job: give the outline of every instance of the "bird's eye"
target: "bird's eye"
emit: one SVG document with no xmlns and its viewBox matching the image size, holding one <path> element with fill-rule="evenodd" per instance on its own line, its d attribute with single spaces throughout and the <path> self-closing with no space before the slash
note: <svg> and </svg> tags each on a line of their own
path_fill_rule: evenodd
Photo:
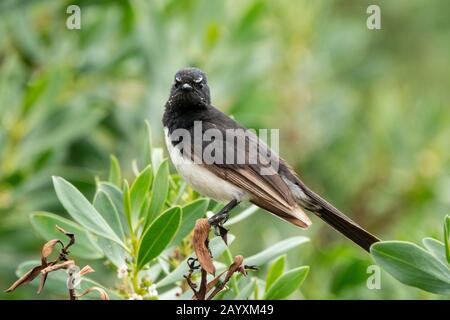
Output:
<svg viewBox="0 0 450 320">
<path fill-rule="evenodd" d="M 194 82 L 198 84 L 202 82 L 203 78 L 201 75 L 200 77 L 199 77 L 195 79 L 194 78 Z"/>
<path fill-rule="evenodd" d="M 177 84 L 181 83 L 181 78 L 177 76 L 176 78 L 175 76 L 175 81 Z"/>
</svg>

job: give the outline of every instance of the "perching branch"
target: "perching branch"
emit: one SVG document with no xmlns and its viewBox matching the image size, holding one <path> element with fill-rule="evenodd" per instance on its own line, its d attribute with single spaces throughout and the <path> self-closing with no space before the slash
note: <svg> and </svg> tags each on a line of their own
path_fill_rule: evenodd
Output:
<svg viewBox="0 0 450 320">
<path fill-rule="evenodd" d="M 212 255 L 208 247 L 209 241 L 208 237 L 209 235 L 210 225 L 207 219 L 198 219 L 195 226 L 193 240 L 193 245 L 197 258 L 198 259 L 188 258 L 189 273 L 184 276 L 189 286 L 194 294 L 192 299 L 197 300 L 211 300 L 220 292 L 224 289 L 234 273 L 238 272 L 246 276 L 247 274 L 246 270 L 254 270 L 257 268 L 249 266 L 249 268 L 243 264 L 244 258 L 239 255 L 234 258 L 234 262 L 225 270 L 208 283 L 207 280 L 207 273 L 215 275 L 216 270 L 213 262 Z M 200 269 L 201 275 L 200 286 L 197 291 L 198 286 L 192 281 L 193 273 Z M 199 265 L 194 264 L 198 261 Z M 223 275 L 225 275 L 224 279 L 222 280 Z M 208 297 L 206 295 L 211 292 Z"/>
</svg>

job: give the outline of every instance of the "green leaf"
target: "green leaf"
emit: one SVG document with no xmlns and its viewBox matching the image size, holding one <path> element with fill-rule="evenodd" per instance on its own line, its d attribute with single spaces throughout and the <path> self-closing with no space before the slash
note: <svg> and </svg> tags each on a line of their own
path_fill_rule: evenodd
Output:
<svg viewBox="0 0 450 320">
<path fill-rule="evenodd" d="M 307 275 L 309 271 L 309 266 L 303 266 L 291 270 L 287 272 L 276 280 L 264 296 L 264 299 L 271 300 L 276 300 L 283 299 L 287 297 L 300 287 Z"/>
<path fill-rule="evenodd" d="M 110 183 L 106 182 L 100 182 L 97 188 L 97 192 L 101 191 L 107 194 L 111 199 L 113 203 L 115 208 L 119 214 L 124 216 L 124 212 L 123 195 L 122 191 L 116 186 Z"/>
<path fill-rule="evenodd" d="M 107 194 L 112 201 L 115 208 L 118 214 L 121 224 L 123 230 L 126 235 L 129 235 L 129 231 L 127 227 L 127 221 L 126 216 L 124 210 L 124 199 L 123 192 L 119 188 L 112 184 L 107 182 L 100 182 L 97 188 L 97 192 L 101 191 Z"/>
<path fill-rule="evenodd" d="M 450 215 L 446 215 L 444 223 L 444 238 L 446 250 L 446 252 L 447 261 L 450 265 Z"/>
<path fill-rule="evenodd" d="M 169 182 L 169 168 L 167 158 L 161 164 L 158 169 L 155 176 L 152 187 L 152 192 L 151 196 L 150 205 L 145 217 L 144 230 L 149 226 L 155 218 L 157 218 L 163 208 L 168 194 Z"/>
<path fill-rule="evenodd" d="M 117 158 L 113 155 L 111 155 L 110 158 L 110 164 L 109 181 L 118 187 L 120 187 L 122 182 L 122 176 L 120 164 Z"/>
<path fill-rule="evenodd" d="M 178 245 L 181 241 L 183 239 L 192 231 L 195 225 L 197 219 L 205 216 L 208 207 L 209 201 L 208 199 L 198 199 L 186 205 L 182 208 L 182 221 L 180 229 L 172 242 L 173 245 Z"/>
<path fill-rule="evenodd" d="M 139 247 L 137 260 L 139 269 L 142 269 L 142 267 L 160 254 L 172 240 L 179 228 L 181 221 L 181 207 L 174 207 L 167 210 L 159 217 L 154 221 L 143 235 Z"/>
<path fill-rule="evenodd" d="M 150 123 L 146 120 L 145 119 L 145 124 L 146 142 L 147 142 L 143 152 L 143 159 L 142 163 L 145 165 L 149 164 L 153 166 L 154 168 L 154 164 L 152 162 L 152 135 Z"/>
<path fill-rule="evenodd" d="M 249 283 L 240 290 L 239 295 L 238 293 L 234 299 L 235 300 L 246 300 L 250 298 L 255 289 L 257 284 L 255 279 L 252 279 Z"/>
<path fill-rule="evenodd" d="M 126 218 L 130 233 L 133 233 L 132 212 L 131 201 L 130 191 L 128 182 L 125 179 L 124 182 L 123 201 L 124 213 Z"/>
<path fill-rule="evenodd" d="M 260 266 L 268 262 L 291 249 L 309 241 L 309 238 L 301 236 L 295 236 L 297 237 L 292 237 L 284 240 L 275 244 L 268 248 L 250 257 L 246 258 L 245 262 L 248 265 L 253 265 Z"/>
<path fill-rule="evenodd" d="M 448 263 L 446 257 L 445 251 L 446 249 L 444 243 L 441 242 L 435 239 L 427 237 L 422 240 L 423 243 L 426 249 L 438 259 L 445 265 L 449 264 Z"/>
<path fill-rule="evenodd" d="M 151 183 L 152 175 L 151 166 L 147 166 L 144 170 L 142 170 L 133 183 L 130 190 L 131 210 L 133 223 L 136 223 L 139 217 L 144 200 L 148 197 L 148 191 L 150 187 Z"/>
<path fill-rule="evenodd" d="M 119 268 L 123 267 L 126 263 L 126 259 L 127 255 L 124 249 L 116 243 L 108 239 L 103 238 L 99 238 L 97 241 L 98 246 L 99 246 L 104 254 L 108 259 L 111 262 L 118 268 Z"/>
<path fill-rule="evenodd" d="M 413 286 L 421 289 L 427 291 L 440 294 L 450 294 L 450 269 L 430 253 L 415 244 L 409 242 L 395 241 L 387 241 L 374 244 L 371 248 L 371 252 L 376 262 L 385 270 L 399 281 L 407 285 Z"/>
<path fill-rule="evenodd" d="M 153 148 L 152 150 L 151 159 L 151 163 L 154 169 L 156 175 L 157 169 L 158 168 L 159 168 L 163 161 L 163 149 L 161 148 Z"/>
<path fill-rule="evenodd" d="M 77 189 L 71 184 L 62 178 L 60 177 L 53 177 L 53 181 L 57 196 L 64 207 L 74 220 L 90 231 L 98 235 L 112 240 L 125 247 L 124 243 L 121 240 L 114 232 L 101 215 Z"/>
<path fill-rule="evenodd" d="M 254 205 L 252 205 L 250 206 L 238 214 L 234 216 L 225 223 L 224 226 L 230 226 L 242 221 L 243 220 L 249 217 L 253 214 L 260 209 L 260 208 Z"/>
<path fill-rule="evenodd" d="M 76 244 L 71 247 L 70 251 L 74 256 L 87 259 L 98 259 L 102 257 L 101 250 L 90 237 L 87 231 L 77 224 L 69 220 L 52 213 L 44 212 L 31 213 L 30 217 L 31 223 L 33 227 L 45 240 L 60 239 L 65 243 L 67 242 L 68 238 L 56 229 L 55 225 L 57 225 L 70 232 L 75 234 Z"/>
<path fill-rule="evenodd" d="M 286 255 L 283 255 L 278 258 L 270 267 L 267 274 L 265 291 L 267 292 L 268 290 L 275 281 L 283 274 L 285 266 L 286 259 Z"/>
<path fill-rule="evenodd" d="M 188 258 L 187 258 L 181 262 L 178 267 L 157 283 L 157 287 L 162 287 L 183 279 L 183 275 L 187 274 L 189 270 L 187 263 Z M 220 257 L 227 247 L 221 237 L 215 237 L 210 241 L 209 246 L 213 257 Z M 229 233 L 227 237 L 228 242 L 229 246 L 235 240 L 235 236 Z M 218 272 L 220 269 L 217 262 L 214 260 L 214 264 Z"/>
<path fill-rule="evenodd" d="M 94 197 L 93 205 L 102 216 L 118 237 L 124 240 L 125 238 L 123 229 L 120 218 L 119 219 L 119 214 L 113 203 L 111 198 L 106 193 L 102 191 L 98 191 Z"/>
</svg>

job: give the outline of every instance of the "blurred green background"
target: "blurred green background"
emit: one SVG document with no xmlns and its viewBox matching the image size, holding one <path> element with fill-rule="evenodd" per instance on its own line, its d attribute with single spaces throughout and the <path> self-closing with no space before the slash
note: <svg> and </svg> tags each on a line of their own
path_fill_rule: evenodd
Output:
<svg viewBox="0 0 450 320">
<path fill-rule="evenodd" d="M 0 288 L 5 289 L 15 278 L 14 270 L 21 261 L 37 258 L 42 241 L 32 229 L 27 216 L 34 210 L 48 210 L 65 215 L 51 186 L 51 175 L 62 175 L 92 196 L 95 175 L 106 177 L 111 153 L 116 154 L 125 165 L 142 149 L 144 120 L 148 118 L 153 128 L 155 143 L 162 145 L 161 115 L 175 71 L 183 66 L 198 66 L 207 72 L 215 105 L 248 127 L 257 128 L 280 128 L 281 143 L 280 152 L 297 170 L 306 183 L 356 220 L 383 239 L 409 240 L 418 243 L 425 235 L 442 239 L 442 221 L 450 206 L 450 2 L 445 0 L 363 1 L 359 0 L 237 1 L 204 0 L 172 1 L 98 1 L 2 0 L 0 4 Z M 301 231 L 265 213 L 259 213 L 232 230 L 238 237 L 232 246 L 233 253 L 252 254 L 289 235 L 308 235 L 313 241 L 288 255 L 289 266 L 311 265 L 310 273 L 302 288 L 304 299 L 434 299 L 438 296 L 402 285 L 383 272 L 381 290 L 368 290 L 366 268 L 373 263 L 371 257 L 316 219 L 310 230 Z M 381 6 L 382 30 L 368 30 L 366 9 L 370 3 Z M 81 30 L 68 30 L 66 9 L 70 3 L 81 6 Z M 51 291 L 36 296 L 33 287 L 24 287 L 9 295 L 0 292 L 0 298 L 52 298 Z"/>
</svg>

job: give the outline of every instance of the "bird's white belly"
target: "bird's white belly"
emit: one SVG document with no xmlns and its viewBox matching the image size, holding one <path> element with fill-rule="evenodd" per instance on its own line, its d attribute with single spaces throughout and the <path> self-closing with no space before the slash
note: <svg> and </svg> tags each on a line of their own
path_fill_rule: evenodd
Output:
<svg viewBox="0 0 450 320">
<path fill-rule="evenodd" d="M 200 194 L 218 201 L 230 201 L 234 199 L 239 201 L 247 199 L 247 193 L 241 189 L 225 180 L 220 178 L 206 169 L 199 164 L 194 163 L 193 161 L 182 156 L 180 150 L 173 146 L 169 137 L 167 128 L 164 128 L 167 148 L 171 159 L 178 172 L 189 185 Z"/>
</svg>

